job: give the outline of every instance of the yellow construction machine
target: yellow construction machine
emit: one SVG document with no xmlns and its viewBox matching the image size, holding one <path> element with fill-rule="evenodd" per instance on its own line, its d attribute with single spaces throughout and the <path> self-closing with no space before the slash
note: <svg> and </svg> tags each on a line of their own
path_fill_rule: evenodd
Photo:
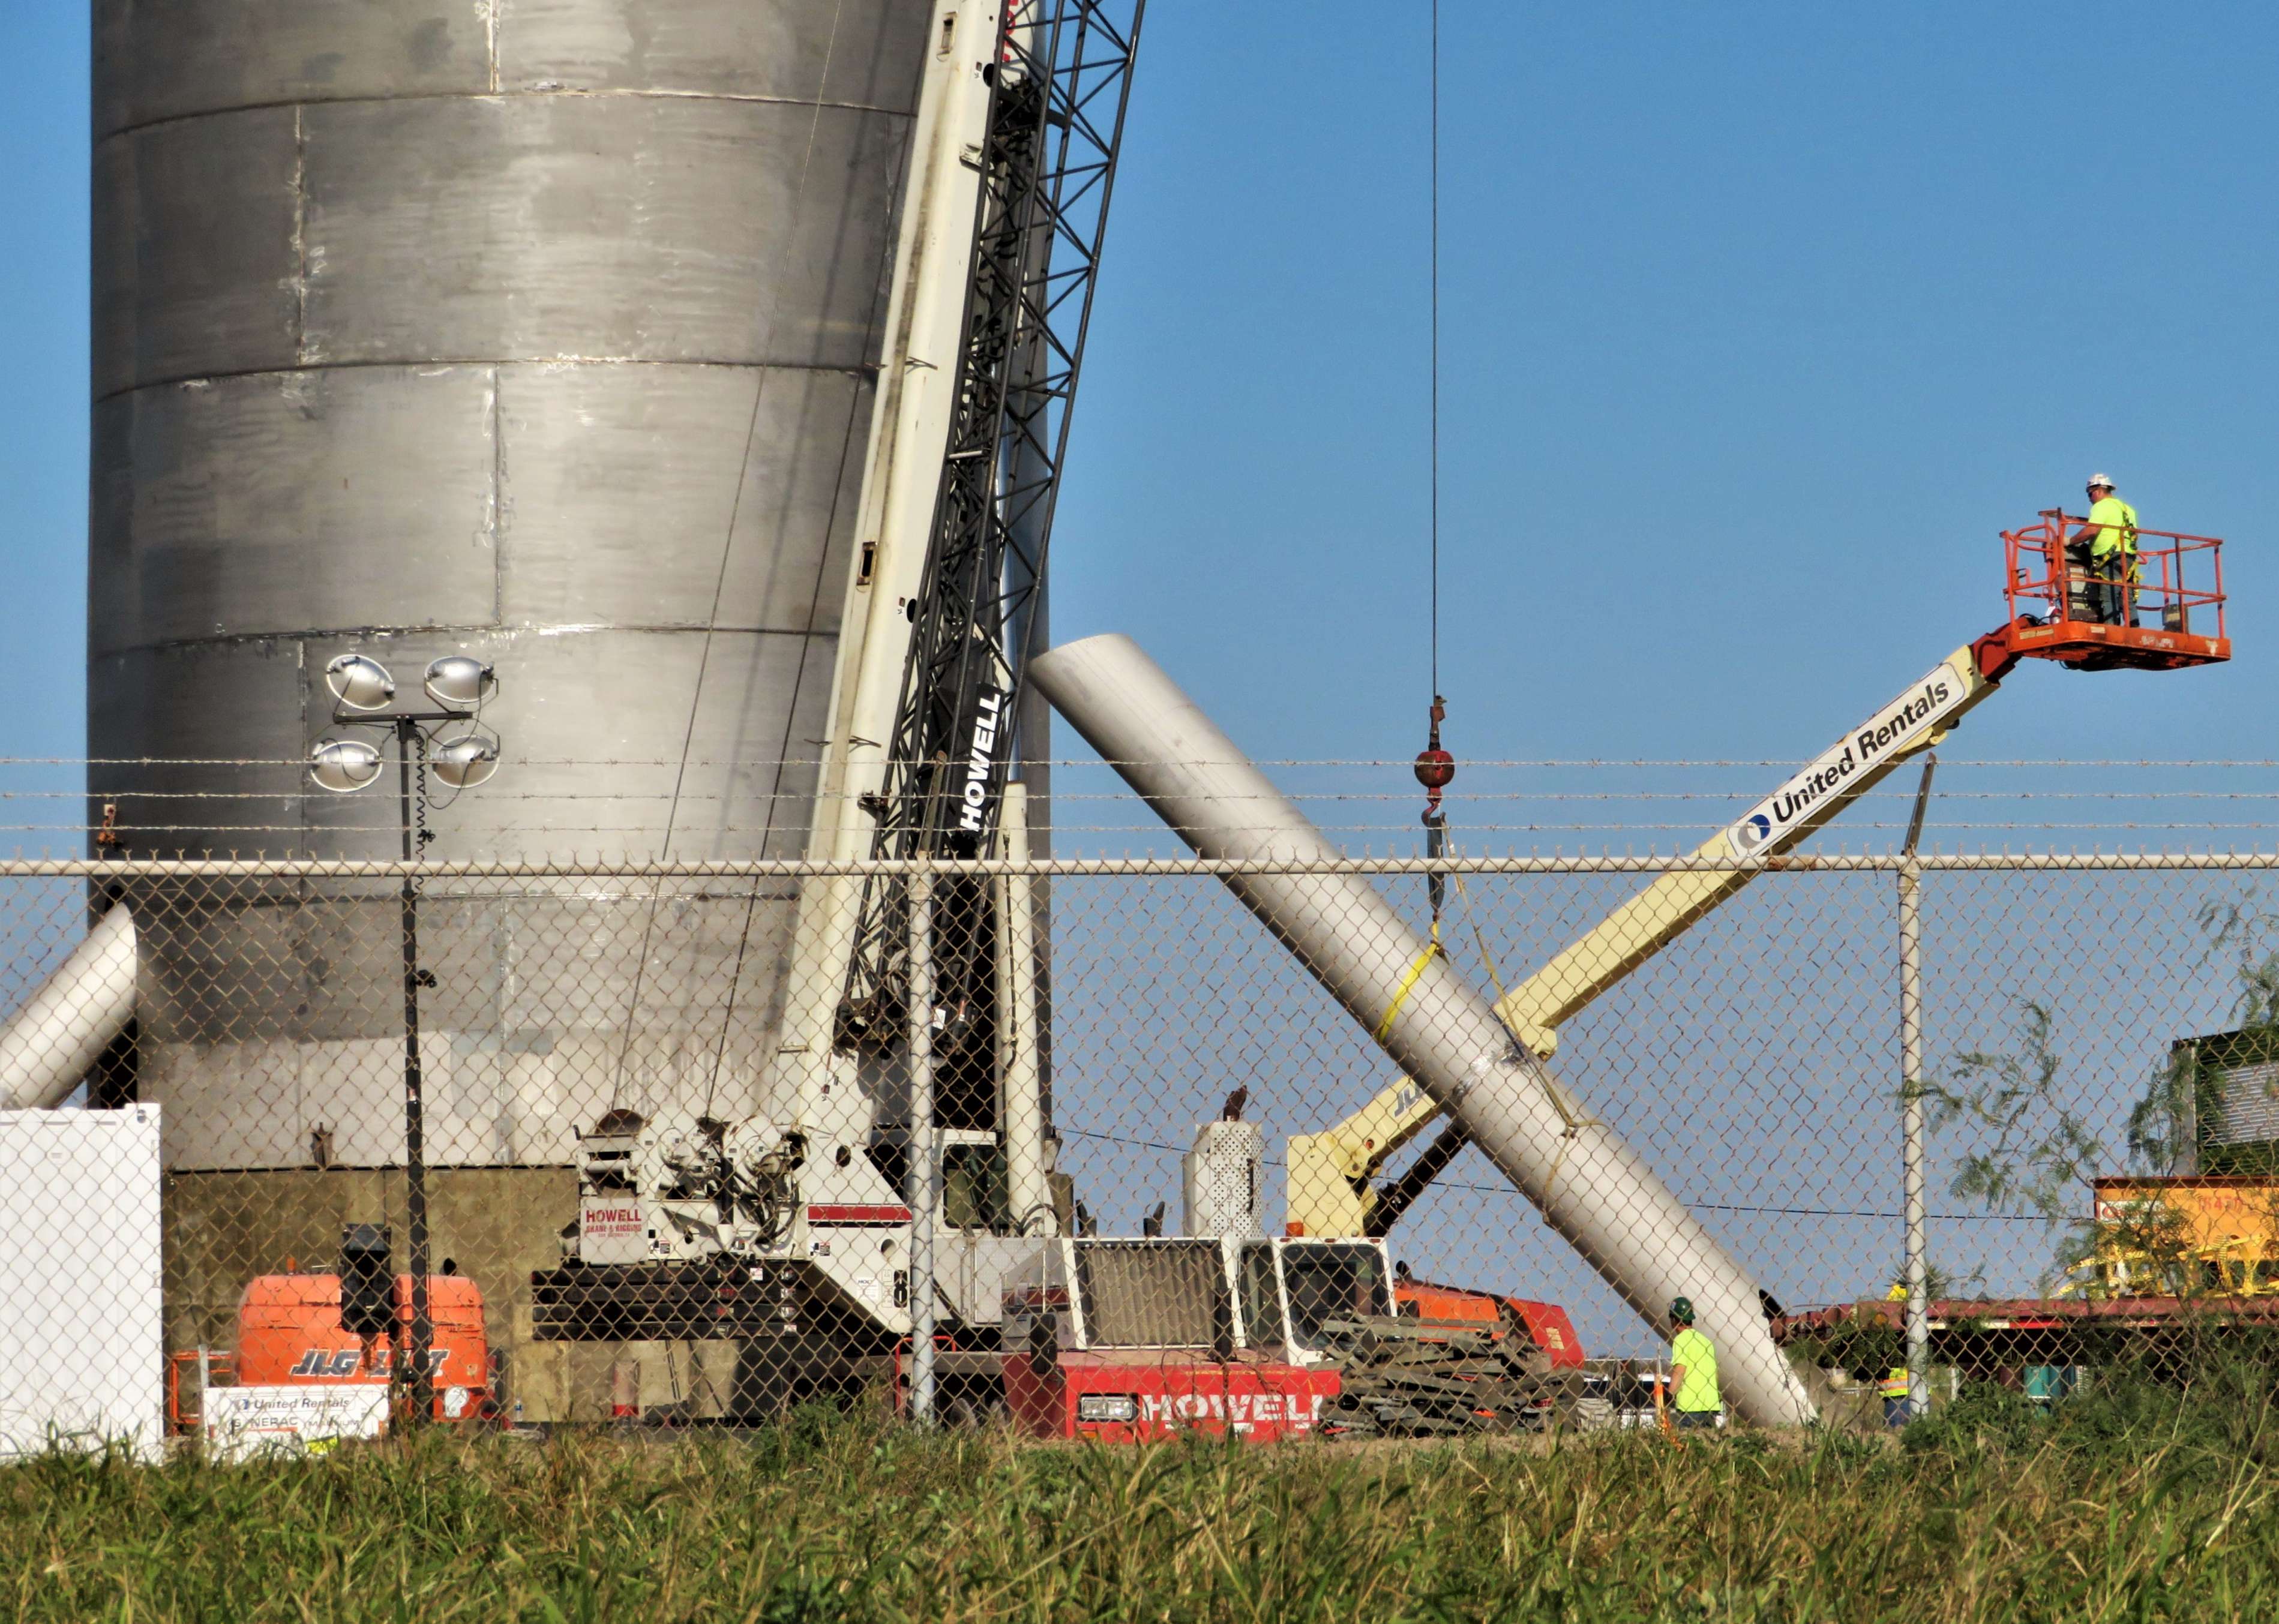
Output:
<svg viewBox="0 0 2279 1624">
<path fill-rule="evenodd" d="M 1992 693 L 2022 657 L 2047 659 L 2076 670 L 2172 670 L 2228 660 L 2219 539 L 2150 531 L 2136 532 L 2136 578 L 2117 619 L 2093 619 L 2088 575 L 2078 544 L 2083 520 L 2052 509 L 2036 525 L 2005 532 L 2008 621 L 1953 653 L 1692 854 L 1701 867 L 1669 871 L 1500 999 L 1496 1010 L 1518 1041 L 1541 1058 L 1554 1053 L 1560 1027 L 1909 759 L 1938 745 L 1969 710 Z M 1385 1162 L 1441 1115 L 1438 1104 L 1405 1078 L 1324 1132 L 1289 1138 L 1286 1202 L 1292 1233 L 1331 1237 L 1384 1236 L 1469 1141 L 1460 1126 L 1446 1129 L 1400 1176 L 1381 1188 L 1374 1183 Z M 1419 758 L 1419 778 L 1436 792 L 1454 766 L 1437 750 Z M 1921 829 L 1921 795 L 1909 845 Z"/>
</svg>

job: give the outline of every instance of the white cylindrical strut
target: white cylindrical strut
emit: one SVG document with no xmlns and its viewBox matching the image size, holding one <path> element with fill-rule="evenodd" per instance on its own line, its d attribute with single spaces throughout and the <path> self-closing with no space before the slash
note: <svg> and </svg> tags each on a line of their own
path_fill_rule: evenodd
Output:
<svg viewBox="0 0 2279 1624">
<path fill-rule="evenodd" d="M 936 1132 L 932 1032 L 935 1011 L 932 961 L 934 917 L 932 875 L 921 868 L 909 880 L 908 1038 L 909 1094 L 906 1186 L 912 1222 L 909 1263 L 909 1305 L 910 1320 L 909 1414 L 916 1425 L 931 1428 L 934 1420 L 936 1389 L 936 1222 L 942 1189 L 940 1149 Z"/>
<path fill-rule="evenodd" d="M 1017 872 L 1001 877 L 994 884 L 1000 920 L 998 964 L 1001 1016 L 997 1022 L 1009 1214 L 1016 1234 L 1051 1235 L 1055 1228 L 1047 1149 L 1034 884 L 1029 876 Z M 1017 780 L 1006 784 L 1001 815 L 1001 839 L 1004 856 L 1018 864 L 1029 859 L 1027 785 Z"/>
<path fill-rule="evenodd" d="M 1909 1414 L 1917 1417 L 1927 1415 L 1930 1408 L 1928 1305 L 1929 1294 L 1926 1185 L 1927 1149 L 1926 1115 L 1922 1078 L 1922 1012 L 1920 874 L 1912 850 L 1899 878 L 1902 1096 L 1902 1186 L 1907 1292 L 1905 1322 Z"/>
<path fill-rule="evenodd" d="M 1230 874 L 1224 882 L 1406 1072 L 1470 1131 L 1475 1142 L 1641 1316 L 1666 1335 L 1671 1298 L 1686 1295 L 1716 1349 L 1726 1401 L 1758 1423 L 1801 1423 L 1815 1418 L 1812 1402 L 1769 1334 L 1756 1283 L 1624 1141 L 1588 1113 L 1499 1022 L 1489 1003 L 1453 972 L 1365 877 L 1349 874 Z M 1095 750 L 1201 855 L 1218 859 L 1333 861 L 1340 854 L 1130 639 L 1111 633 L 1065 645 L 1035 659 L 1031 670 L 1040 688 Z"/>
<path fill-rule="evenodd" d="M 25 1002 L 0 1033 L 0 1109 L 51 1108 L 66 1099 L 135 1014 L 137 946 L 135 928 L 127 907 L 118 903 L 96 922 L 87 937 Z"/>
</svg>

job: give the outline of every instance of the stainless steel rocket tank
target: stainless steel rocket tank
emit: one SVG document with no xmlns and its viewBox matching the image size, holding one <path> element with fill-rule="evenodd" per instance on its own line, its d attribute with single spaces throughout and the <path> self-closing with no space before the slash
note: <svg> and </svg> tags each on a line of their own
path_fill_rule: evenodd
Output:
<svg viewBox="0 0 2279 1624">
<path fill-rule="evenodd" d="M 96 0 L 89 662 L 90 800 L 114 802 L 128 852 L 392 856 L 399 837 L 388 779 L 361 796 L 322 796 L 295 765 L 331 714 L 323 664 L 348 649 L 380 657 L 411 696 L 429 658 L 464 650 L 497 663 L 502 771 L 434 816 L 434 855 L 788 855 L 802 849 L 853 537 L 894 229 L 931 8 L 904 0 Z M 558 1166 L 598 1108 L 743 1100 L 768 1046 L 790 902 L 687 907 L 496 892 L 431 886 L 422 925 L 431 967 L 429 1156 L 440 1167 Z M 142 1093 L 165 1102 L 169 1163 L 178 1170 L 393 1165 L 402 1153 L 394 910 L 384 896 L 306 885 L 145 899 Z"/>
</svg>

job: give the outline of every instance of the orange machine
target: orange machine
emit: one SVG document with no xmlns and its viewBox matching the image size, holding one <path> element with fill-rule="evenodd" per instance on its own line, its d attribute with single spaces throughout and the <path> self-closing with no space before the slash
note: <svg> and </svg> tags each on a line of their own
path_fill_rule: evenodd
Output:
<svg viewBox="0 0 2279 1624">
<path fill-rule="evenodd" d="M 205 1356 L 205 1381 L 219 1385 L 288 1385 L 303 1383 L 388 1383 L 396 1346 L 409 1341 L 411 1276 L 395 1275 L 398 1333 L 368 1345 L 341 1325 L 341 1278 L 334 1273 L 291 1273 L 260 1276 L 249 1281 L 240 1299 L 238 1346 L 234 1356 Z M 482 1293 L 471 1278 L 453 1275 L 429 1276 L 429 1293 L 434 1337 L 431 1356 L 437 1420 L 467 1423 L 494 1417 Z M 193 1429 L 199 1424 L 196 1399 L 184 1408 L 183 1390 L 197 1391 L 200 1354 L 175 1353 L 169 1367 L 168 1413 L 177 1429 Z"/>
<path fill-rule="evenodd" d="M 1453 1330 L 1486 1329 L 1498 1336 L 1505 1309 L 1515 1314 L 1555 1369 L 1582 1369 L 1585 1362 L 1582 1344 L 1565 1310 L 1558 1305 L 1417 1280 L 1412 1276 L 1396 1276 L 1393 1291 L 1396 1312 L 1400 1317 L 1416 1319 L 1423 1328 L 1444 1324 Z"/>
</svg>

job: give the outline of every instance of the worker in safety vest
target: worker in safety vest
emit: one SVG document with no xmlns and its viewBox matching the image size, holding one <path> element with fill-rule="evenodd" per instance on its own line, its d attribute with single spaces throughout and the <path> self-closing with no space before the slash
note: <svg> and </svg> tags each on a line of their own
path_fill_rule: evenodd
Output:
<svg viewBox="0 0 2279 1624">
<path fill-rule="evenodd" d="M 1908 1371 L 1904 1365 L 1892 1367 L 1881 1383 L 1879 1392 L 1883 1401 L 1884 1415 L 1886 1425 L 1892 1428 L 1905 1427 L 1910 1418 L 1909 1395 L 1910 1391 Z"/>
<path fill-rule="evenodd" d="M 2100 471 L 2091 476 L 2086 486 L 2091 506 L 2085 525 L 2068 540 L 2068 557 L 2085 564 L 2090 579 L 2088 596 L 2091 619 L 2108 624 L 2131 624 L 2135 619 L 2131 587 L 2136 580 L 2138 515 L 2131 505 L 2117 496 L 2112 477 Z"/>
<path fill-rule="evenodd" d="M 1672 1300 L 1669 1313 L 1673 1329 L 1671 1347 L 1671 1383 L 1676 1425 L 1682 1427 L 1715 1427 L 1723 1411 L 1716 1355 L 1709 1339 L 1692 1326 L 1696 1313 L 1689 1298 L 1680 1296 Z"/>
<path fill-rule="evenodd" d="M 1903 1427 L 1909 1419 L 1909 1375 L 1904 1364 L 1891 1367 L 1879 1386 L 1886 1426 L 1893 1428 Z M 1904 1305 L 1908 1296 L 1908 1291 L 1904 1280 L 1893 1283 L 1888 1291 L 1886 1300 Z"/>
</svg>

